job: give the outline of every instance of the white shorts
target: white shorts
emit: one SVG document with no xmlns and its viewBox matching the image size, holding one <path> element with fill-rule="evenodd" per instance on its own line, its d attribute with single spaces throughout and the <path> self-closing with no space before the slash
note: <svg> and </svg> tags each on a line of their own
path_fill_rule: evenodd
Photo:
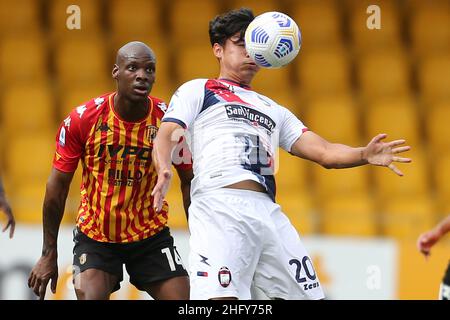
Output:
<svg viewBox="0 0 450 320">
<path fill-rule="evenodd" d="M 272 202 L 267 194 L 253 191 L 222 188 L 197 195 L 192 198 L 189 210 L 190 247 L 189 264 L 191 292 L 190 297 L 194 300 L 227 297 L 235 297 L 241 299 L 251 299 L 251 285 L 261 290 L 270 298 L 291 299 L 323 299 L 324 295 L 316 273 L 296 230 L 281 210 L 280 206 Z"/>
</svg>

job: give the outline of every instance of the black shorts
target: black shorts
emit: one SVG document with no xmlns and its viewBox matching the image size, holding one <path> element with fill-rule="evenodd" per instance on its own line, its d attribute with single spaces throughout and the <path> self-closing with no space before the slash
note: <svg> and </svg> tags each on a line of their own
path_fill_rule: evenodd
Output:
<svg viewBox="0 0 450 320">
<path fill-rule="evenodd" d="M 144 290 L 146 285 L 163 280 L 175 277 L 188 275 L 181 261 L 168 227 L 167 227 L 155 235 L 141 241 L 129 243 L 107 243 L 95 241 L 87 236 L 76 228 L 74 231 L 73 267 L 74 275 L 78 274 L 88 269 L 98 269 L 114 275 L 118 277 L 118 282 L 113 291 L 120 289 L 120 283 L 123 279 L 123 265 L 125 265 L 127 271 L 130 276 L 130 283 L 140 290 Z"/>
<path fill-rule="evenodd" d="M 448 265 L 441 284 L 440 289 L 439 298 L 442 300 L 450 300 L 450 260 L 448 264 Z"/>
</svg>

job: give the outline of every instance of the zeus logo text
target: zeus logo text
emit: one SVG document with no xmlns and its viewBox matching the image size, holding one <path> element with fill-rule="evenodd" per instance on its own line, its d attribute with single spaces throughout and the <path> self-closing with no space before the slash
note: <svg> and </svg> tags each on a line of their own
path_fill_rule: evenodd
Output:
<svg viewBox="0 0 450 320">
<path fill-rule="evenodd" d="M 124 159 L 130 156 L 136 156 L 137 159 L 142 160 L 150 160 L 151 150 L 150 148 L 142 148 L 133 146 L 113 145 L 107 145 L 101 144 L 97 156 L 99 157 L 103 157 L 108 155 L 112 158 L 116 157 Z"/>
</svg>

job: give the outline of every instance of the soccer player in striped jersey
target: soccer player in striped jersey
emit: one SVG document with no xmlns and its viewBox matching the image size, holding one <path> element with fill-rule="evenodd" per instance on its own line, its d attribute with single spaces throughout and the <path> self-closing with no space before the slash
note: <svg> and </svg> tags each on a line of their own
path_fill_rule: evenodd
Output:
<svg viewBox="0 0 450 320">
<path fill-rule="evenodd" d="M 80 161 L 83 171 L 81 190 L 81 201 L 74 231 L 74 280 L 77 299 L 108 299 L 111 293 L 118 289 L 123 276 L 123 264 L 130 276 L 130 282 L 140 290 L 146 291 L 155 299 L 189 299 L 189 283 L 187 273 L 175 247 L 167 225 L 169 206 L 165 202 L 161 211 L 155 212 L 152 205 L 151 191 L 158 178 L 152 162 L 151 153 L 154 140 L 166 107 L 163 101 L 149 95 L 155 80 L 156 60 L 154 53 L 148 46 L 140 42 L 130 42 L 119 49 L 112 74 L 117 83 L 117 91 L 95 98 L 73 110 L 61 125 L 56 140 L 56 150 L 53 162 L 53 168 L 47 184 L 43 208 L 43 223 L 44 239 L 42 255 L 30 274 L 29 285 L 42 300 L 51 279 L 51 291 L 55 292 L 58 275 L 57 258 L 57 236 L 71 179 Z M 190 163 L 176 166 L 181 182 L 185 209 L 189 206 L 190 181 L 193 177 Z"/>
<path fill-rule="evenodd" d="M 5 194 L 1 177 L 0 178 L 0 211 L 4 213 L 6 217 L 7 220 L 2 232 L 4 232 L 9 228 L 10 228 L 9 235 L 10 238 L 12 238 L 14 234 L 15 226 L 15 219 L 10 206 L 5 196 Z"/>
</svg>

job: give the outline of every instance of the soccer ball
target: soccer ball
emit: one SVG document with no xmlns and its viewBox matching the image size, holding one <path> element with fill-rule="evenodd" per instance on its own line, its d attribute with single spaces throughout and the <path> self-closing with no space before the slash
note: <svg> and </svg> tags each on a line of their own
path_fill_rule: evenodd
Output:
<svg viewBox="0 0 450 320">
<path fill-rule="evenodd" d="M 256 17 L 249 25 L 245 33 L 245 46 L 248 53 L 258 66 L 269 68 L 279 68 L 288 64 L 297 56 L 301 46 L 301 32 L 295 21 L 286 14 L 278 12 L 266 12 Z"/>
</svg>

